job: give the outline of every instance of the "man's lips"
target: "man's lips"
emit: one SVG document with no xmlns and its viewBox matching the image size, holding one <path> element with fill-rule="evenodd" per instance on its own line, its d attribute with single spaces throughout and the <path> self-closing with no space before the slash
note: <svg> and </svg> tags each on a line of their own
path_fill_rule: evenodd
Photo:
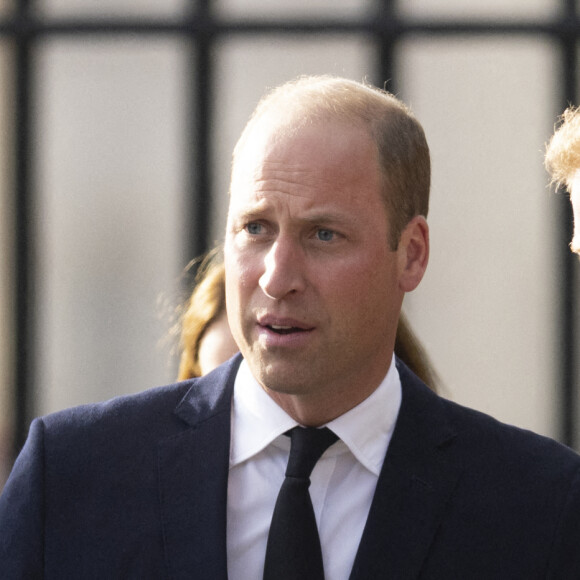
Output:
<svg viewBox="0 0 580 580">
<path fill-rule="evenodd" d="M 316 329 L 314 325 L 307 323 L 304 319 L 289 317 L 276 316 L 272 314 L 265 314 L 256 318 L 257 337 L 260 346 L 268 351 L 275 352 L 290 352 L 306 348 L 310 345 L 313 334 Z"/>
<path fill-rule="evenodd" d="M 314 329 L 314 327 L 302 321 L 290 318 L 281 318 L 269 316 L 265 316 L 258 319 L 258 325 L 263 328 L 272 332 L 282 335 L 309 331 Z"/>
</svg>

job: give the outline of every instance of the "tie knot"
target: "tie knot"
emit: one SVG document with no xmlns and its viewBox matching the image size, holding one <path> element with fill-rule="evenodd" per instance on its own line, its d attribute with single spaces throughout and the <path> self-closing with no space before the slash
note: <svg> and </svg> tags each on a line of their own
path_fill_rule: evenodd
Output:
<svg viewBox="0 0 580 580">
<path fill-rule="evenodd" d="M 291 447 L 286 476 L 305 479 L 309 479 L 311 473 L 315 465 L 326 449 L 330 447 L 338 438 L 330 429 L 326 428 L 319 429 L 310 427 L 305 428 L 301 427 L 295 427 L 288 432 L 291 438 Z"/>
</svg>

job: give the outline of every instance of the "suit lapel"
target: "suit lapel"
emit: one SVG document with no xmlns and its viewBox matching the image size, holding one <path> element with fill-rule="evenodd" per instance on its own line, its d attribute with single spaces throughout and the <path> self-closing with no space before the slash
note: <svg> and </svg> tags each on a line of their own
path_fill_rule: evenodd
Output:
<svg viewBox="0 0 580 580">
<path fill-rule="evenodd" d="M 377 485 L 376 491 L 350 579 L 389 578 L 417 578 L 448 502 L 462 470 L 461 466 L 451 460 L 451 451 L 455 434 L 445 420 L 445 412 L 442 400 L 431 392 L 402 364 L 398 364 L 403 390 L 403 398 L 396 426 Z"/>
<path fill-rule="evenodd" d="M 233 361 L 194 383 L 190 390 L 178 406 L 175 413 L 183 423 L 183 430 L 176 435 L 160 442 L 158 451 L 159 465 L 160 499 L 163 527 L 163 533 L 169 577 L 174 579 L 199 577 L 217 579 L 227 579 L 226 532 L 226 506 L 229 463 L 231 399 L 236 372 L 241 360 L 239 355 Z"/>
</svg>

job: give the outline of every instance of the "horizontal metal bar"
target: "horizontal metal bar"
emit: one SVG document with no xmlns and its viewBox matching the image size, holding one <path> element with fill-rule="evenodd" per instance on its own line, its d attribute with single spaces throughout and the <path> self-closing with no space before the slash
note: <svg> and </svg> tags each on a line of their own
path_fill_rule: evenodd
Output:
<svg viewBox="0 0 580 580">
<path fill-rule="evenodd" d="M 193 16 L 180 19 L 107 18 L 83 19 L 74 18 L 50 19 L 25 18 L 19 17 L 0 19 L 0 36 L 96 35 L 194 35 L 203 34 L 212 36 L 227 35 L 248 35 L 271 34 L 281 35 L 344 34 L 372 34 L 400 36 L 405 35 L 491 35 L 535 35 L 539 34 L 563 38 L 580 37 L 580 19 L 570 17 L 538 21 L 534 20 L 524 21 L 488 20 L 472 21 L 452 20 L 384 19 L 370 17 L 357 20 L 327 19 L 311 20 L 291 19 L 285 20 L 239 19 L 197 18 Z"/>
</svg>

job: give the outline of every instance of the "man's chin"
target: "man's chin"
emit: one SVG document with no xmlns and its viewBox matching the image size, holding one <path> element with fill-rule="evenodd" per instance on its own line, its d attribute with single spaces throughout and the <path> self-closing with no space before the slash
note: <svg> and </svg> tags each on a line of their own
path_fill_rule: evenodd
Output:
<svg viewBox="0 0 580 580">
<path fill-rule="evenodd" d="M 261 364 L 255 369 L 250 363 L 250 368 L 255 377 L 266 390 L 281 394 L 290 395 L 301 395 L 309 392 L 311 383 L 304 374 L 300 372 L 300 367 L 296 367 L 296 363 L 278 361 L 274 363 Z"/>
</svg>

